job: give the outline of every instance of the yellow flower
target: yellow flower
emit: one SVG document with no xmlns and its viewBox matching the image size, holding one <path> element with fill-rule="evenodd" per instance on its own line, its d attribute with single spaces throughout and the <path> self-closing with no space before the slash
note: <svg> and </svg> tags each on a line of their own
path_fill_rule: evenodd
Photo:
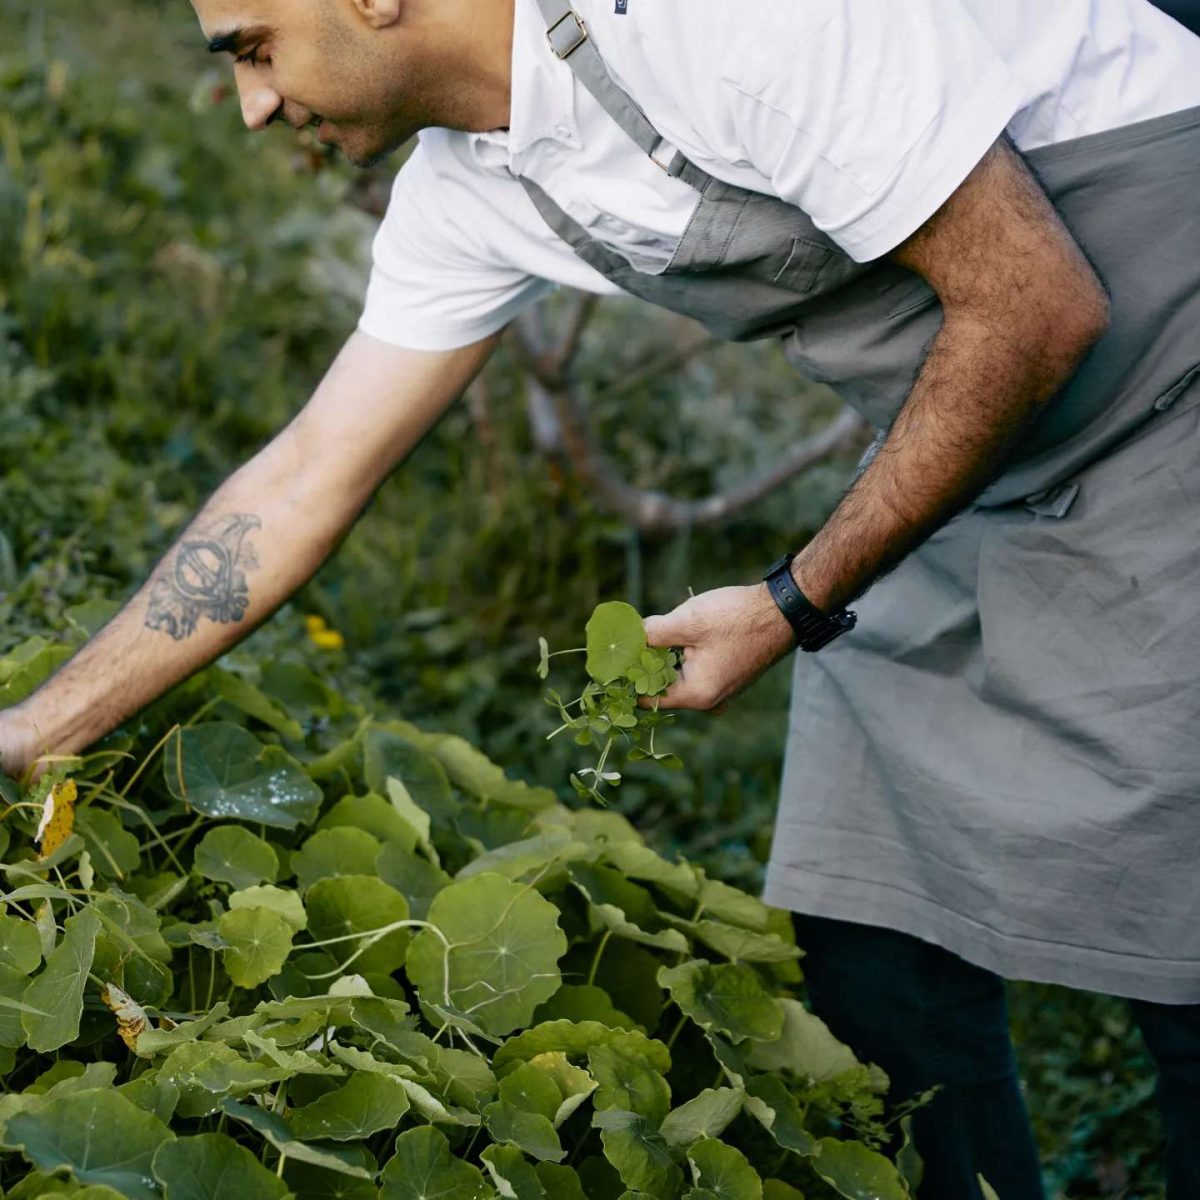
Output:
<svg viewBox="0 0 1200 1200">
<path fill-rule="evenodd" d="M 324 619 L 316 615 L 307 615 L 304 620 L 310 640 L 321 649 L 328 650 L 341 650 L 345 648 L 345 641 L 343 635 L 336 631 L 328 628 Z"/>
</svg>

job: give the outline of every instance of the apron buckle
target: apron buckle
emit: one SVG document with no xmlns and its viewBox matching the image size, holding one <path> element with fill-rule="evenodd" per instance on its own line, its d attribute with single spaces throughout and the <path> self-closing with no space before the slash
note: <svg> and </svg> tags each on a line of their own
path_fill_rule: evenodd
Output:
<svg viewBox="0 0 1200 1200">
<path fill-rule="evenodd" d="M 565 60 L 589 39 L 585 23 L 572 9 L 547 30 L 547 37 L 553 51 L 559 59 Z M 574 22 L 574 27 L 562 28 L 569 22 Z"/>
</svg>

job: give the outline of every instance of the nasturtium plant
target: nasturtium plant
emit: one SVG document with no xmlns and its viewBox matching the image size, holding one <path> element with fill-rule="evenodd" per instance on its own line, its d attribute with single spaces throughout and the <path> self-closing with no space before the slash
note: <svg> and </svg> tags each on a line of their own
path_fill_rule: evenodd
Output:
<svg viewBox="0 0 1200 1200">
<path fill-rule="evenodd" d="M 690 863 L 663 859 L 622 816 L 512 779 L 464 739 L 358 711 L 318 676 L 274 665 L 257 673 L 212 670 L 143 715 L 120 760 L 88 756 L 57 764 L 55 780 L 26 788 L 8 780 L 0 797 L 0 827 L 9 833 L 0 875 L 0 1189 L 19 1200 L 61 1192 L 94 1200 L 482 1200 L 604 1197 L 663 1200 L 778 1200 L 792 1195 L 909 1198 L 919 1171 L 908 1142 L 895 1160 L 883 1152 L 914 1102 L 886 1114 L 887 1079 L 838 1042 L 792 991 L 799 978 L 790 922 Z M 624 606 L 602 606 L 588 628 L 591 680 L 578 717 L 606 741 L 641 738 L 653 713 L 637 700 L 670 683 L 671 660 L 648 661 L 640 617 Z M 44 857 L 36 835 L 46 796 L 73 782 L 75 827 Z"/>
<path fill-rule="evenodd" d="M 622 754 L 626 762 L 651 761 L 672 769 L 682 769 L 680 758 L 655 747 L 656 728 L 673 720 L 671 715 L 659 712 L 655 699 L 665 693 L 676 680 L 681 659 L 674 649 L 648 647 L 643 619 L 632 606 L 621 601 L 598 604 L 586 626 L 586 645 L 580 649 L 551 652 L 545 638 L 539 639 L 539 678 L 548 679 L 552 657 L 584 652 L 589 680 L 576 700 L 565 701 L 558 691 L 548 688 L 545 701 L 558 711 L 561 724 L 546 737 L 553 738 L 565 732 L 572 733 L 578 746 L 596 746 L 599 753 L 594 766 L 582 767 L 570 775 L 570 782 L 579 797 L 607 804 L 606 787 L 620 786 L 624 775 L 617 768 Z"/>
</svg>

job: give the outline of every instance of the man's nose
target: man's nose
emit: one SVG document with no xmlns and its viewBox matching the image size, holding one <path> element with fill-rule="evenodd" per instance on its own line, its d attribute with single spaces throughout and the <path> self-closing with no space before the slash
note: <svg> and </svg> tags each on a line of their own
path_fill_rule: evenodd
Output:
<svg viewBox="0 0 1200 1200">
<path fill-rule="evenodd" d="M 265 129 L 280 110 L 282 105 L 282 97 L 272 89 L 250 80 L 239 84 L 239 90 L 243 119 L 249 130 L 256 131 Z"/>
</svg>

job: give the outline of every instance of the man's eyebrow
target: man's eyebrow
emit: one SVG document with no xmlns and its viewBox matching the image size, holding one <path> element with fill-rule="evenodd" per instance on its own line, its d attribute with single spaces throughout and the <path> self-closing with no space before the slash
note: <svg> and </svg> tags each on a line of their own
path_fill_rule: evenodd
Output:
<svg viewBox="0 0 1200 1200">
<path fill-rule="evenodd" d="M 250 40 L 267 32 L 266 27 L 262 26 L 238 27 L 228 31 L 217 34 L 208 40 L 207 47 L 211 54 L 234 53 Z"/>
</svg>

